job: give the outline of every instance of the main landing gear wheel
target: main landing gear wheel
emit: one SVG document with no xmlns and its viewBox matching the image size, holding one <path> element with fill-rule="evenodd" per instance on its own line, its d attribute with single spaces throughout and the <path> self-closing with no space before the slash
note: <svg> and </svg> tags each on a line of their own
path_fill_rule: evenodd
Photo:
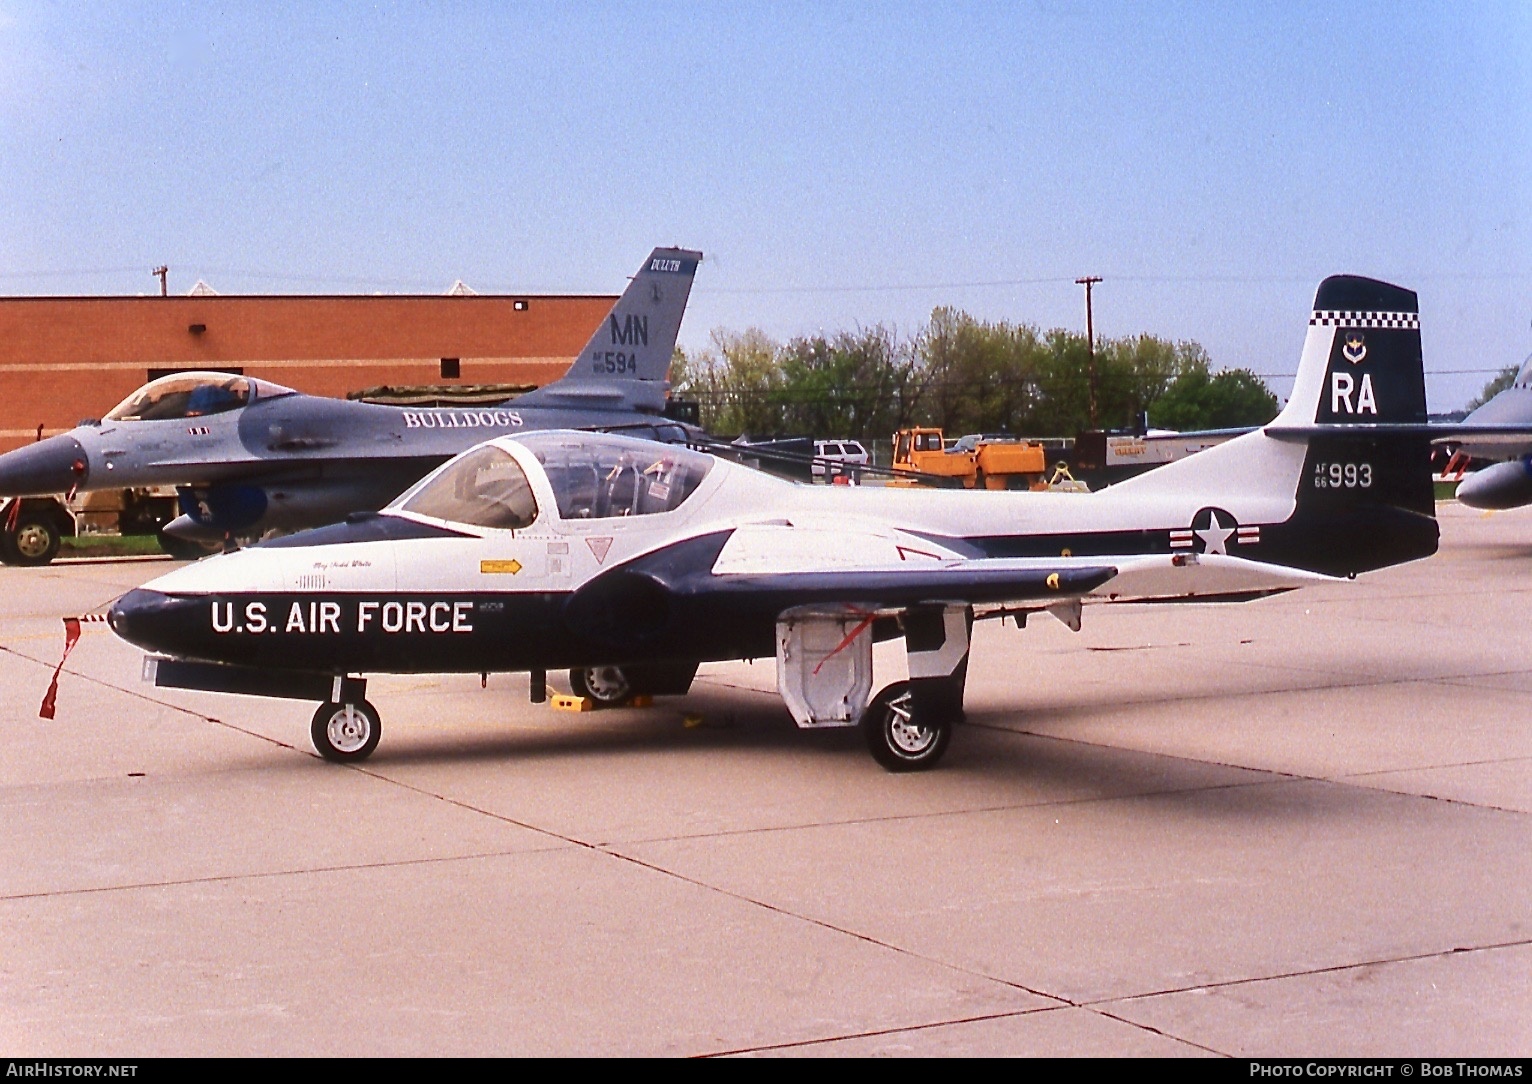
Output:
<svg viewBox="0 0 1532 1084">
<path fill-rule="evenodd" d="M 368 702 L 362 701 L 354 704 L 327 703 L 320 705 L 313 718 L 311 726 L 311 739 L 316 750 L 324 759 L 339 763 L 352 763 L 362 761 L 372 754 L 378 744 L 381 732 L 380 718 L 375 708 Z"/>
<path fill-rule="evenodd" d="M 572 669 L 569 676 L 572 691 L 577 696 L 588 697 L 603 707 L 614 707 L 622 705 L 630 699 L 633 693 L 632 682 L 624 670 L 616 665 Z"/>
<path fill-rule="evenodd" d="M 916 712 L 913 695 L 908 682 L 898 682 L 887 687 L 877 694 L 862 716 L 860 726 L 873 757 L 887 770 L 897 772 L 925 770 L 934 767 L 943 756 L 951 735 L 952 725 L 948 719 L 927 719 Z"/>
</svg>

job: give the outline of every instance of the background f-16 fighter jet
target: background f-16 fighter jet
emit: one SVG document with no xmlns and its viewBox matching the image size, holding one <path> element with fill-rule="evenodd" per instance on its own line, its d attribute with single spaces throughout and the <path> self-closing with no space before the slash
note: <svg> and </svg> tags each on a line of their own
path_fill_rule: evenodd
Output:
<svg viewBox="0 0 1532 1084">
<path fill-rule="evenodd" d="M 118 599 L 108 615 L 116 634 L 161 656 L 145 666 L 159 685 L 320 700 L 310 731 L 319 753 L 335 761 L 364 759 L 379 741 L 379 715 L 365 699 L 365 673 L 531 671 L 537 700 L 549 669 L 571 667 L 575 686 L 596 695 L 685 692 L 700 661 L 776 656 L 779 688 L 793 718 L 804 727 L 861 725 L 874 756 L 890 770 L 927 769 L 940 759 L 961 706 L 973 619 L 1046 610 L 1077 628 L 1083 602 L 1244 600 L 1432 555 L 1438 540 L 1425 434 L 1358 434 L 1343 424 L 1361 415 L 1385 423 L 1422 424 L 1425 400 L 1416 294 L 1362 277 L 1333 277 L 1318 289 L 1292 399 L 1272 425 L 1095 494 L 797 486 L 694 451 L 609 434 L 549 432 L 497 438 L 447 464 L 382 512 L 186 566 Z M 903 638 L 908 676 L 873 694 L 872 641 Z"/>
<path fill-rule="evenodd" d="M 307 396 L 268 381 L 216 373 L 180 373 L 150 382 L 100 420 L 0 456 L 0 498 L 171 484 L 179 488 L 181 515 L 165 528 L 172 537 L 217 541 L 231 535 L 255 538 L 271 530 L 288 531 L 335 522 L 358 510 L 376 510 L 447 459 L 495 434 L 552 428 L 631 428 L 642 435 L 685 439 L 685 428 L 664 418 L 668 369 L 701 252 L 656 248 L 563 378 L 498 407 L 405 408 Z"/>
<path fill-rule="evenodd" d="M 1472 507 L 1486 509 L 1509 509 L 1532 503 L 1532 357 L 1529 357 L 1517 374 L 1513 383 L 1467 416 L 1460 425 L 1469 431 L 1456 446 L 1456 455 L 1498 461 L 1463 478 L 1456 490 L 1457 500 Z M 1481 434 L 1470 432 L 1474 427 L 1512 427 L 1518 426 L 1524 431 Z"/>
</svg>

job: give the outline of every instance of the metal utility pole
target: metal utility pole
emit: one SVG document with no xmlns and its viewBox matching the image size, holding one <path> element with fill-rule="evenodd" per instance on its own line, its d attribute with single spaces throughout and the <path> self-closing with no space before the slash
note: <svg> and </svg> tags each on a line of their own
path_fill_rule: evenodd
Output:
<svg viewBox="0 0 1532 1084">
<path fill-rule="evenodd" d="M 158 277 L 160 281 L 160 296 L 164 297 L 168 296 L 167 278 L 168 274 L 168 266 L 162 265 L 151 270 L 151 274 Z"/>
<path fill-rule="evenodd" d="M 1075 280 L 1077 284 L 1085 285 L 1087 321 L 1088 353 L 1089 424 L 1092 429 L 1097 428 L 1097 400 L 1096 377 L 1094 359 L 1094 344 L 1092 298 L 1092 286 L 1102 281 L 1100 276 L 1086 276 Z"/>
</svg>

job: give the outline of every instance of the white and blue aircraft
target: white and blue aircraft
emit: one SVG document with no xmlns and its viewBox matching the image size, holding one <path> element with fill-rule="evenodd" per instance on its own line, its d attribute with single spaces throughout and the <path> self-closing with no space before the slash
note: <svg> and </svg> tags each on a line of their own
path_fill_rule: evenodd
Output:
<svg viewBox="0 0 1532 1084">
<path fill-rule="evenodd" d="M 115 633 L 152 653 L 145 670 L 158 685 L 321 701 L 310 734 L 323 757 L 345 763 L 370 756 L 380 739 L 380 715 L 364 698 L 367 673 L 530 671 L 534 700 L 545 691 L 547 670 L 570 668 L 575 689 L 611 701 L 631 693 L 684 694 L 700 662 L 776 656 L 779 692 L 800 727 L 861 726 L 874 757 L 891 770 L 928 769 L 940 760 L 960 711 L 973 620 L 1046 611 L 1077 629 L 1085 606 L 1118 602 L 1244 600 L 1338 579 L 1431 555 L 1437 549 L 1417 300 L 1414 292 L 1362 277 L 1331 277 L 1318 288 L 1292 398 L 1271 425 L 1095 494 L 799 486 L 690 449 L 598 433 L 561 431 L 499 436 L 447 463 L 381 511 L 183 567 L 121 597 L 108 613 Z M 903 639 L 908 675 L 874 693 L 873 640 Z"/>
</svg>

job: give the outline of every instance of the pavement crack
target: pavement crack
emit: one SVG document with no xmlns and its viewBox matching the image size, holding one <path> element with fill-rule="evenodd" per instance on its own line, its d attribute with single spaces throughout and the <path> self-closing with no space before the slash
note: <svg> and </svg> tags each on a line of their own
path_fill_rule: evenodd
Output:
<svg viewBox="0 0 1532 1084">
<path fill-rule="evenodd" d="M 200 877 L 176 878 L 0 895 L 0 902 L 13 902 L 187 886 L 202 884 L 217 884 L 331 873 L 339 873 L 459 862 L 536 853 L 537 848 L 520 848 L 511 850 L 496 850 L 447 856 L 438 856 L 382 861 L 350 863 L 211 875 Z"/>
<path fill-rule="evenodd" d="M 293 744 L 236 724 L 158 698 L 119 684 L 94 677 L 66 666 L 59 673 L 89 684 L 114 691 L 141 701 L 251 737 L 281 748 L 292 750 L 297 748 Z M 48 664 L 1 644 L 1 651 L 44 666 L 51 670 Z"/>
<path fill-rule="evenodd" d="M 931 1030 L 949 1026 L 1021 1017 L 1059 1011 L 1070 1006 L 1061 1005 L 958 1017 L 922 1023 L 859 1031 L 779 1043 L 755 1045 L 708 1052 L 694 1056 L 701 1058 L 728 1057 L 754 1053 L 818 1046 L 844 1041 Z"/>
<path fill-rule="evenodd" d="M 1192 992 L 1227 989 L 1280 980 L 1346 972 L 1376 966 L 1445 958 L 1458 955 L 1504 950 L 1532 946 L 1532 938 L 1478 945 L 1463 945 L 1433 951 L 1355 961 L 1333 965 L 1183 986 L 1081 1002 L 1081 1007 L 1094 1008 Z"/>
</svg>

